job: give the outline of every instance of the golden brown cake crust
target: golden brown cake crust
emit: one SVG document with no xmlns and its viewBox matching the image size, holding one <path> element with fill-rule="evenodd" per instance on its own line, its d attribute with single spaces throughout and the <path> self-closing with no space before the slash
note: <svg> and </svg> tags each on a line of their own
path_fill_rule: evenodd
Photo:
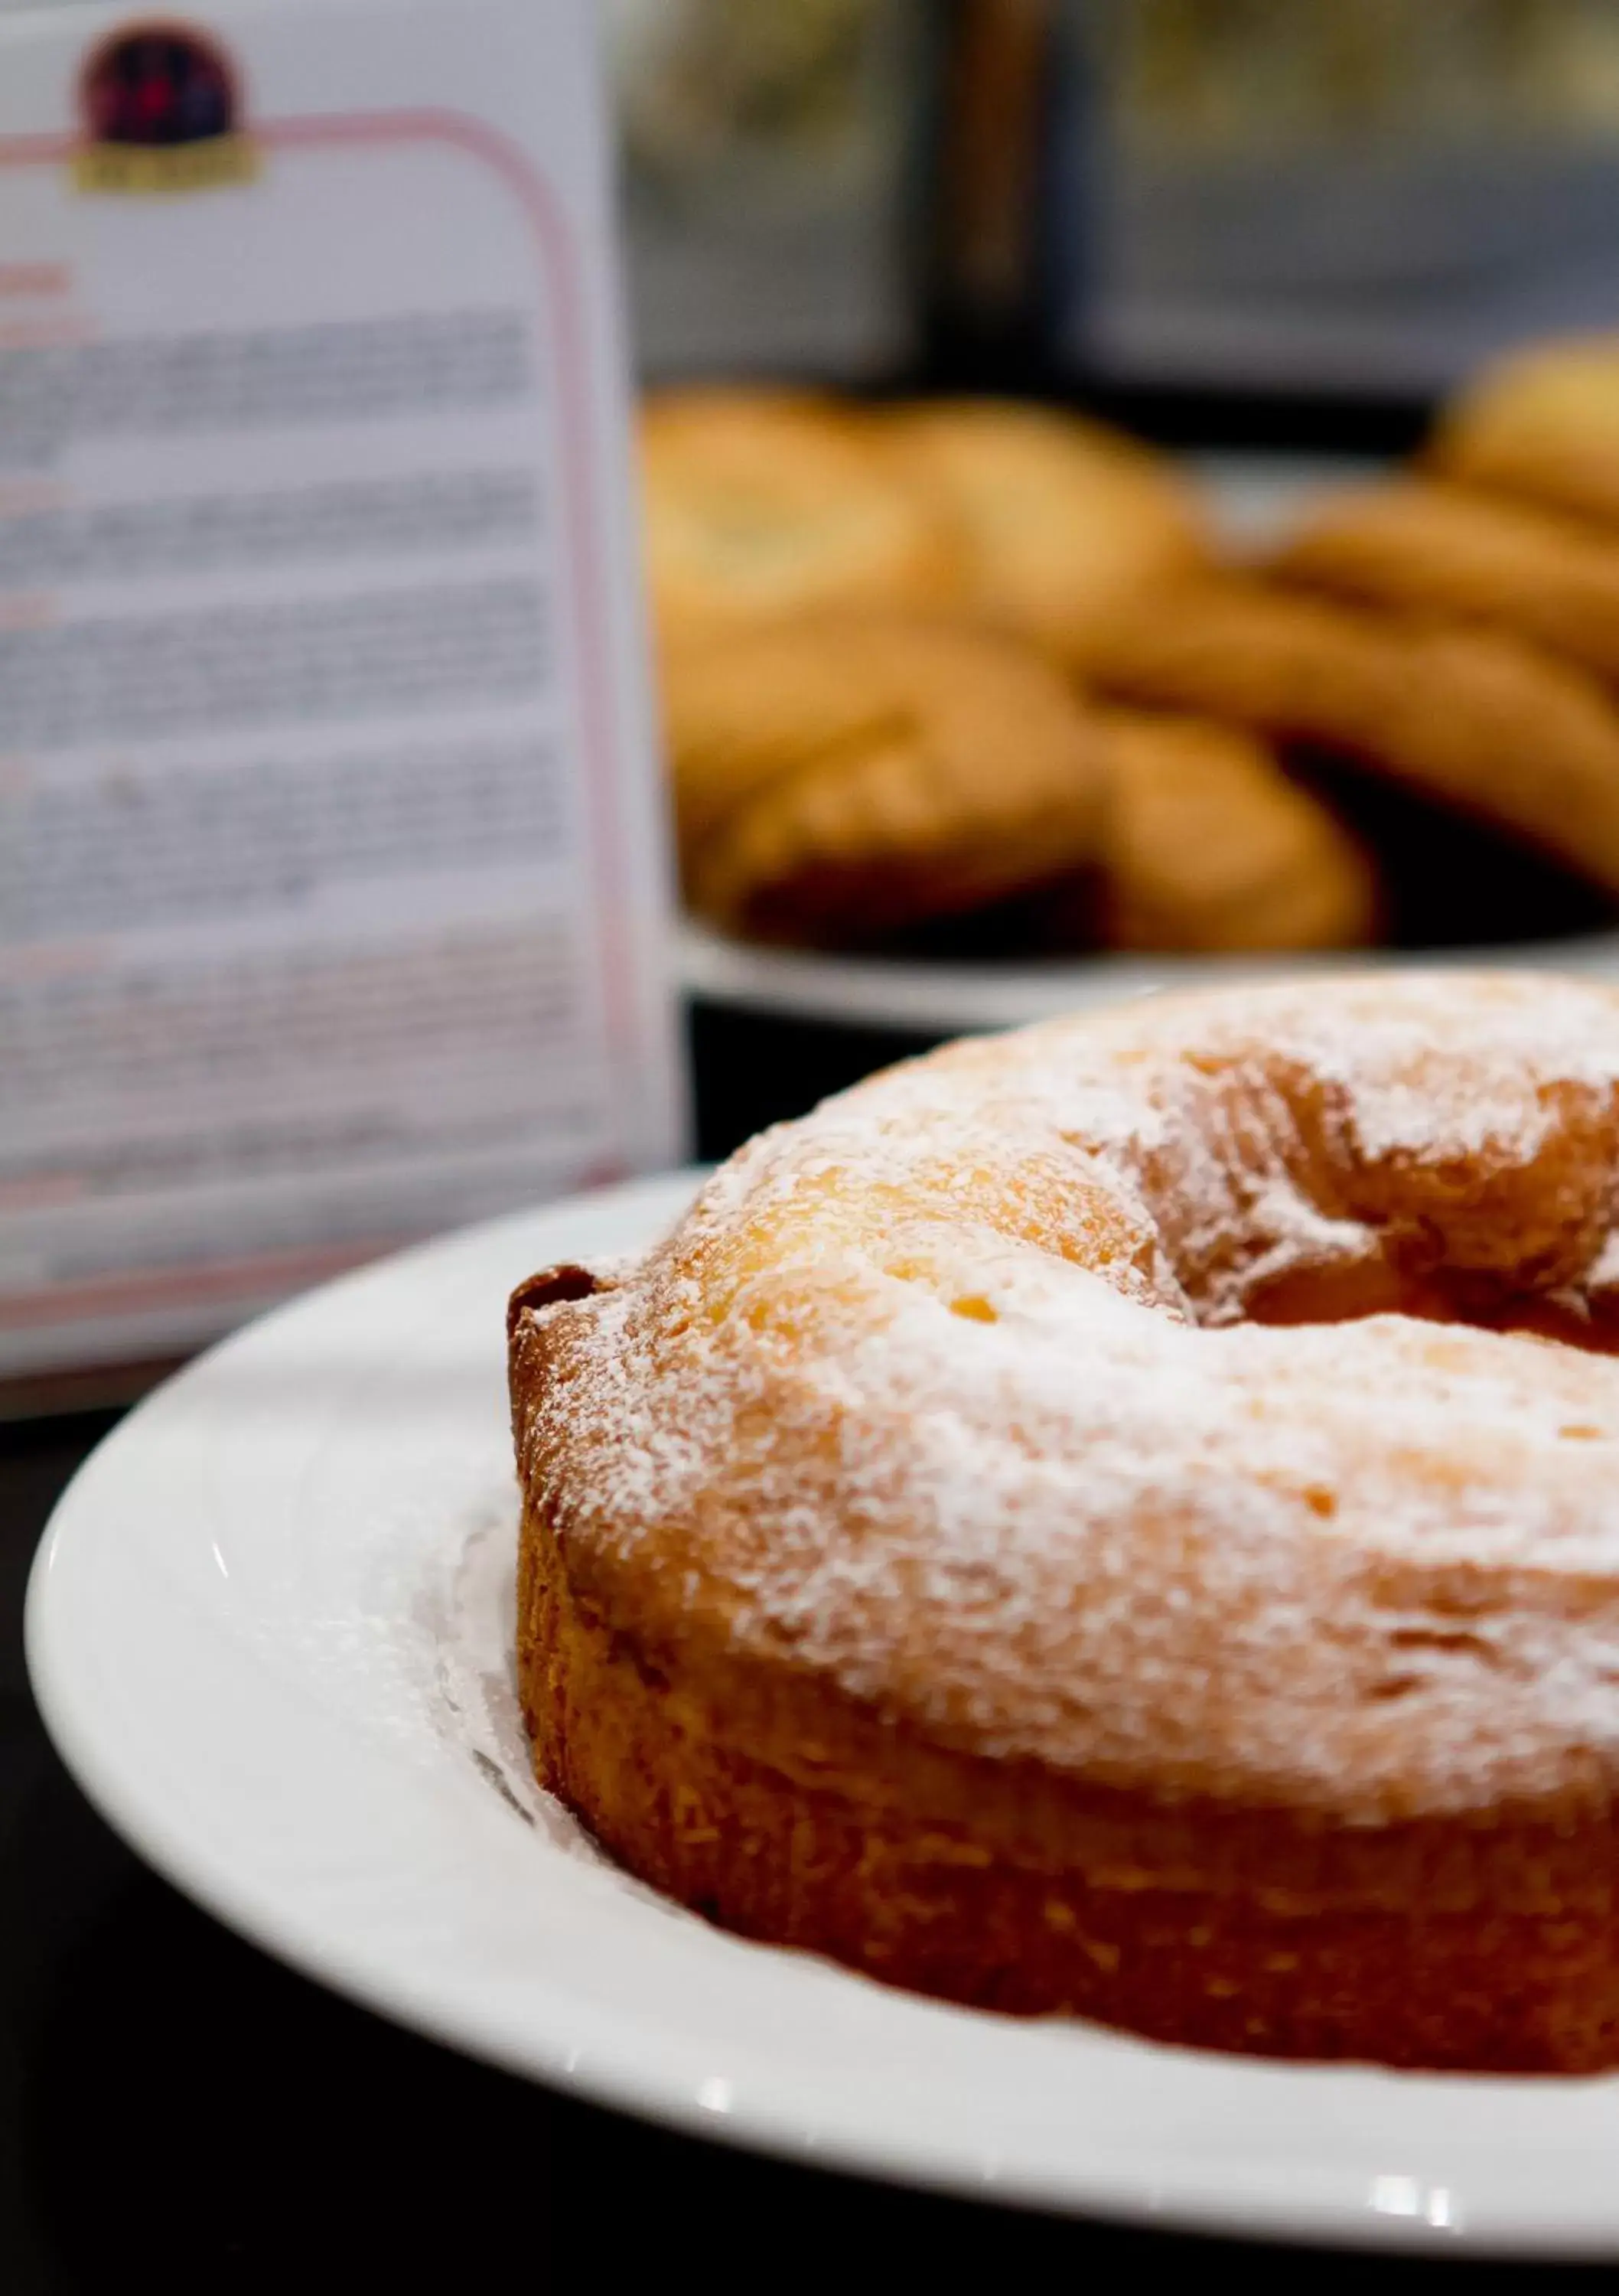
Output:
<svg viewBox="0 0 1619 2296">
<path fill-rule="evenodd" d="M 1605 1355 L 1517 1334 L 1541 1325 L 1612 1344 L 1618 1267 L 1619 993 L 1541 976 L 1384 976 L 1181 999 L 964 1046 L 879 1078 L 733 1159 L 671 1240 L 634 1267 L 551 1271 L 513 1297 L 511 1378 L 523 1513 L 518 1670 L 538 1773 L 633 1870 L 729 1925 L 961 2000 L 1024 2011 L 1067 2009 L 1165 2038 L 1269 2052 L 1495 2069 L 1590 2070 L 1619 2061 L 1615 1788 L 1619 1780 L 1618 1366 Z"/>
<path fill-rule="evenodd" d="M 1412 1825 L 1381 1833 L 1356 1872 L 1337 1841 L 1259 1813 L 1245 1825 L 1223 1812 L 1149 1813 L 1121 1798 L 1039 1792 L 1028 1783 L 918 1756 L 900 1735 L 814 1706 L 802 1718 L 734 1705 L 724 1689 L 692 1696 L 572 1592 L 544 1515 L 524 1514 L 519 1669 L 539 1781 L 585 1819 L 601 1842 L 641 1878 L 739 1935 L 823 1954 L 884 1980 L 986 2010 L 1087 2017 L 1164 2041 L 1285 2057 L 1368 2059 L 1411 2067 L 1563 2073 L 1604 2070 L 1619 2059 L 1611 1832 L 1571 1845 L 1553 1824 L 1508 1825 L 1492 1860 L 1456 1827 Z M 985 1839 L 982 1809 L 1008 1793 L 1023 1804 L 1026 1839 L 1009 1849 Z M 1289 1885 L 1246 1890 L 1232 1876 L 1291 1866 Z"/>
</svg>

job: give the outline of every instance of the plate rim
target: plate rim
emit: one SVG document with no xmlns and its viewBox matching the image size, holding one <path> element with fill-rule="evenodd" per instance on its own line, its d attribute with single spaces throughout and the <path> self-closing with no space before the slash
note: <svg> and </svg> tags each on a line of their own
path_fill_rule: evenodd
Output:
<svg viewBox="0 0 1619 2296">
<path fill-rule="evenodd" d="M 683 912 L 675 925 L 674 946 L 679 984 L 686 996 L 718 1006 L 837 1026 L 945 1036 L 1018 1027 L 1072 1012 L 1167 991 L 1210 988 L 1281 978 L 1397 970 L 1448 971 L 1471 967 L 1553 972 L 1619 980 L 1619 929 L 1547 941 L 1421 952 L 1373 949 L 1280 955 L 1273 958 L 1206 955 L 1139 956 L 1105 954 L 1026 964 L 994 964 L 852 955 L 749 945 Z"/>
<path fill-rule="evenodd" d="M 1161 2165 L 1093 2150 L 1059 2176 L 1006 2159 L 992 2180 L 926 2136 L 805 2125 L 803 2105 L 792 2108 L 790 2066 L 733 2116 L 704 2108 L 691 2065 L 677 2073 L 664 2061 L 697 2045 L 630 2030 L 624 2012 L 569 1997 L 565 1979 L 544 1988 L 556 2013 L 549 2055 L 537 2047 L 531 2030 L 508 2026 L 453 1988 L 434 1997 L 352 1937 L 334 1939 L 329 1912 L 306 1910 L 216 1859 L 208 1839 L 165 1806 L 165 1790 L 103 1740 L 73 1670 L 71 1615 L 53 1596 L 55 1561 L 68 1540 L 88 1538 L 74 1527 L 78 1512 L 102 1503 L 95 1484 L 118 1475 L 119 1452 L 141 1447 L 221 1362 L 263 1346 L 265 1332 L 319 1314 L 334 1295 L 392 1285 L 493 1245 L 502 1233 L 562 1231 L 585 1211 L 649 1235 L 676 1216 L 702 1177 L 694 1167 L 484 1222 L 408 1249 L 278 1307 L 211 1349 L 135 1407 L 91 1454 L 58 1501 L 33 1562 L 24 1611 L 29 1677 L 45 1725 L 64 1763 L 99 1814 L 147 1863 L 230 1928 L 320 1984 L 429 2039 L 579 2097 L 733 2147 L 909 2185 L 1170 2231 L 1199 2231 L 1253 2241 L 1447 2255 L 1619 2258 L 1619 2194 L 1600 2214 L 1541 2221 L 1528 2215 L 1454 2228 L 1321 2196 L 1258 2202 L 1245 2184 L 1225 2194 L 1208 2186 L 1174 2191 Z M 978 2020 L 978 2013 L 892 1996 L 931 2015 Z M 1247 2061 L 1231 2058 L 1220 2066 L 1240 2080 Z M 1368 2068 L 1296 2068 L 1304 2077 Z M 379 1749 L 361 1746 L 362 1767 L 383 1759 Z M 773 1950 L 731 1940 L 749 1956 Z"/>
</svg>

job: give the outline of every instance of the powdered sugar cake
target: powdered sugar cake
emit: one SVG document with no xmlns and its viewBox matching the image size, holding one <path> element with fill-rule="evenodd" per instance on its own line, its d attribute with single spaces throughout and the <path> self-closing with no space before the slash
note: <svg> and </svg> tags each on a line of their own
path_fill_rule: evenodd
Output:
<svg viewBox="0 0 1619 2296">
<path fill-rule="evenodd" d="M 753 1143 L 715 1177 L 675 1236 L 636 1266 L 538 1275 L 511 1303 L 512 1406 L 524 1496 L 519 1668 L 538 1773 L 634 1871 L 731 1927 L 987 2008 L 1070 2013 L 1210 2046 L 1442 2067 L 1584 2070 L 1619 2062 L 1613 1792 L 1619 1775 L 1619 992 L 1541 975 L 1390 974 L 1170 999 L 963 1044 L 882 1076 Z"/>
</svg>

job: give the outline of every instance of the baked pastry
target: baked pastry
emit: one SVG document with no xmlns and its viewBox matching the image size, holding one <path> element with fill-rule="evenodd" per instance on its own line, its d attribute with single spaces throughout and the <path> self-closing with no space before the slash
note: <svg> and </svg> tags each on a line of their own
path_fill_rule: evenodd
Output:
<svg viewBox="0 0 1619 2296">
<path fill-rule="evenodd" d="M 1611 1536 L 1619 1369 L 1604 1357 L 1467 1324 L 1524 1320 L 1611 1339 L 1619 996 L 1547 978 L 1383 977 L 1166 1003 L 963 1046 L 867 1084 L 732 1159 L 672 1240 L 631 1271 L 551 1270 L 513 1295 L 512 1405 L 523 1497 L 518 1675 L 539 1775 L 642 1878 L 733 1928 L 977 2005 L 1089 2015 L 1179 2042 L 1405 2064 L 1590 2071 L 1619 2059 L 1619 1940 L 1612 1903 L 1619 1737 L 1619 1550 Z"/>
<path fill-rule="evenodd" d="M 1597 680 L 1507 634 L 1381 613 L 1231 574 L 1165 587 L 1149 613 L 1121 615 L 1100 644 L 1092 674 L 1100 692 L 1149 707 L 1190 711 L 1321 747 L 1523 839 L 1596 883 L 1619 890 L 1619 714 Z"/>
<path fill-rule="evenodd" d="M 1085 863 L 1094 850 L 1103 795 L 1097 739 L 1080 705 L 1058 673 L 1024 649 L 975 628 L 875 615 L 809 618 L 671 657 L 665 679 L 666 729 L 687 898 L 698 911 L 724 927 L 758 938 L 824 944 L 857 942 L 979 906 Z"/>
<path fill-rule="evenodd" d="M 729 630 L 804 611 L 833 606 L 928 604 L 950 596 L 957 581 L 956 545 L 940 510 L 880 451 L 867 427 L 830 402 L 798 394 L 713 390 L 666 393 L 648 402 L 642 425 L 645 551 L 657 628 L 666 644 Z"/>
<path fill-rule="evenodd" d="M 1100 931 L 1104 946 L 1124 950 L 1228 953 L 1339 948 L 1370 939 L 1377 914 L 1376 876 L 1366 855 L 1321 800 L 1289 780 L 1267 744 L 1248 732 L 1201 720 L 1114 709 L 1099 718 L 1108 792 L 1096 869 Z"/>
<path fill-rule="evenodd" d="M 1207 560 L 1213 548 L 1196 496 L 1163 458 L 1121 433 L 1075 416 L 1005 402 L 946 401 L 915 404 L 887 418 L 885 432 L 900 465 L 944 504 L 961 534 L 962 603 L 985 619 L 1022 636 L 1064 663 L 1083 668 L 1098 619 L 1160 579 Z"/>
<path fill-rule="evenodd" d="M 1435 467 L 1460 479 L 1536 501 L 1607 524 L 1619 523 L 1619 332 L 1544 342 L 1503 358 L 1462 391 L 1441 417 L 1428 456 Z"/>
<path fill-rule="evenodd" d="M 1619 542 L 1564 515 L 1450 483 L 1405 477 L 1332 497 L 1275 554 L 1271 570 L 1284 579 L 1399 612 L 1459 619 L 1516 633 L 1611 680 L 1619 679 Z"/>
<path fill-rule="evenodd" d="M 512 1297 L 509 1363 L 522 1511 L 517 1668 L 538 1775 L 634 1874 L 728 1927 L 968 2004 L 1084 2015 L 1174 2042 L 1429 2067 L 1590 2071 L 1619 2062 L 1615 1796 L 1619 1793 L 1619 1365 L 1589 1348 L 1614 1346 L 1619 1260 L 1619 991 L 1549 976 L 1389 972 L 1143 1003 L 956 1046 L 880 1076 L 743 1149 L 668 1241 L 635 1265 L 548 1270 Z"/>
</svg>

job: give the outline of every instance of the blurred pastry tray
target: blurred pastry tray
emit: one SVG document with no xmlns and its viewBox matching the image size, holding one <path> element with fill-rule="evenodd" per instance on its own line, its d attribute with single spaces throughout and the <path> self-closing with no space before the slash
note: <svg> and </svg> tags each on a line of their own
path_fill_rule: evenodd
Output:
<svg viewBox="0 0 1619 2296">
<path fill-rule="evenodd" d="M 1619 931 L 1511 947 L 1411 954 L 1388 950 L 1254 959 L 1096 955 L 1026 962 L 851 957 L 744 945 L 686 918 L 677 934 L 677 968 L 681 986 L 698 1006 L 760 1020 L 777 1019 L 910 1044 L 1021 1024 L 1056 1013 L 1161 990 L 1310 970 L 1334 971 L 1401 963 L 1516 964 L 1619 975 Z M 1239 550 L 1266 543 L 1321 496 L 1374 476 L 1384 465 L 1367 458 L 1229 453 L 1186 457 L 1207 492 L 1221 529 Z"/>
<path fill-rule="evenodd" d="M 1442 952 L 1378 949 L 1250 958 L 1096 955 L 1025 963 L 980 963 L 854 957 L 745 946 L 688 919 L 680 927 L 677 943 L 678 978 L 688 996 L 739 1012 L 931 1038 L 1014 1027 L 1055 1015 L 1165 990 L 1198 988 L 1316 972 L 1325 974 L 1397 965 L 1451 966 L 1469 964 L 1574 972 L 1619 980 L 1619 930 L 1564 939 Z"/>
</svg>

